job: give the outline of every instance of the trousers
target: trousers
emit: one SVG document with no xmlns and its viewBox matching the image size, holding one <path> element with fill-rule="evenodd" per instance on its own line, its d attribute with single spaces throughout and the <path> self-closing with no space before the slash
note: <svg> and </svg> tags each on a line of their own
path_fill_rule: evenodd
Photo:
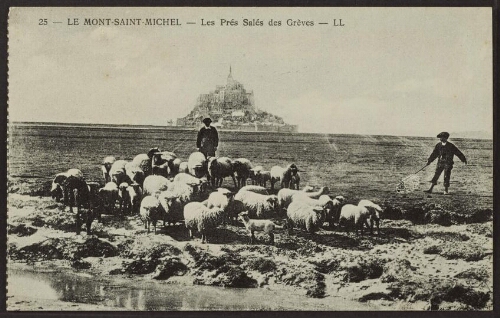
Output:
<svg viewBox="0 0 500 318">
<path fill-rule="evenodd" d="M 452 165 L 439 165 L 438 163 L 433 179 L 432 177 L 431 184 L 436 185 L 439 178 L 442 172 L 444 171 L 444 185 L 445 187 L 449 187 L 450 183 L 451 171 L 453 167 Z"/>
</svg>

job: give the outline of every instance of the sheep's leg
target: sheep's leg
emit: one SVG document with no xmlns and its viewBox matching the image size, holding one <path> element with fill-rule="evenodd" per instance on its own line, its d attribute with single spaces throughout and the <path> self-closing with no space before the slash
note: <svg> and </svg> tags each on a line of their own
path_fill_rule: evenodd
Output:
<svg viewBox="0 0 500 318">
<path fill-rule="evenodd" d="M 156 229 L 157 221 L 152 221 L 154 229 L 154 233 L 156 236 L 157 232 Z"/>
<path fill-rule="evenodd" d="M 255 237 L 254 235 L 254 231 L 250 231 L 250 244 L 254 244 Z"/>
<path fill-rule="evenodd" d="M 206 243 L 206 235 L 204 231 L 201 231 L 201 243 L 204 244 Z"/>
<path fill-rule="evenodd" d="M 93 209 L 89 209 L 88 213 L 87 211 L 86 227 L 87 235 L 90 235 L 91 233 L 91 225 L 95 217 L 94 216 L 95 211 Z"/>
<path fill-rule="evenodd" d="M 193 233 L 191 229 L 189 229 L 189 238 L 192 239 L 193 239 Z"/>
<path fill-rule="evenodd" d="M 274 234 L 271 232 L 267 233 L 269 234 L 270 240 L 270 244 L 273 245 L 274 245 Z"/>
<path fill-rule="evenodd" d="M 150 231 L 150 220 L 147 220 L 147 232 L 149 235 Z"/>
</svg>

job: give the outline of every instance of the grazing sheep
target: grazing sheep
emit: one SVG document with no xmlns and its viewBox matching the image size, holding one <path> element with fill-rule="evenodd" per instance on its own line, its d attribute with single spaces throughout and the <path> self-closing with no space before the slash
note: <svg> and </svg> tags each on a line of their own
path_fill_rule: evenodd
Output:
<svg viewBox="0 0 500 318">
<path fill-rule="evenodd" d="M 298 228 L 306 231 L 310 233 L 316 232 L 322 225 L 325 219 L 325 209 L 321 206 L 315 206 L 301 200 L 294 200 L 289 206 L 287 210 L 287 226 L 290 232 L 294 228 Z"/>
<path fill-rule="evenodd" d="M 68 199 L 69 191 L 65 187 L 65 182 L 68 177 L 73 177 L 84 180 L 83 173 L 78 169 L 69 169 L 68 171 L 61 173 L 57 174 L 54 179 L 52 183 L 51 190 L 51 194 L 52 198 L 59 202 L 62 197 L 64 205 L 68 205 Z"/>
<path fill-rule="evenodd" d="M 69 194 L 69 202 L 70 212 L 73 212 L 73 206 L 76 206 L 77 210 L 76 219 L 76 233 L 79 234 L 81 226 L 81 209 L 84 205 L 91 209 L 90 202 L 90 193 L 89 188 L 86 182 L 82 179 L 78 177 L 72 176 L 68 176 L 64 182 L 64 185 L 67 190 Z"/>
<path fill-rule="evenodd" d="M 249 191 L 266 195 L 269 195 L 269 193 L 266 188 L 262 187 L 263 186 L 253 185 L 248 185 L 243 187 L 238 191 Z"/>
<path fill-rule="evenodd" d="M 197 193 L 200 197 L 206 193 L 207 191 L 208 185 L 208 181 L 205 177 L 199 178 L 198 178 L 186 173 L 179 173 L 174 177 L 173 182 L 180 183 L 184 183 L 194 187 L 195 193 Z"/>
<path fill-rule="evenodd" d="M 139 184 L 137 183 L 132 183 L 127 189 L 129 198 L 130 200 L 130 209 L 133 215 L 139 213 L 140 205 L 143 194 L 143 192 Z"/>
<path fill-rule="evenodd" d="M 111 181 L 115 182 L 116 184 L 120 184 L 124 182 L 128 182 L 129 180 L 128 175 L 127 177 L 125 166 L 129 163 L 125 160 L 116 160 L 112 165 L 110 169 L 109 174 L 111 178 Z"/>
<path fill-rule="evenodd" d="M 204 154 L 200 152 L 195 152 L 191 154 L 190 155 L 188 159 L 188 169 L 190 174 L 199 178 L 200 178 L 207 175 L 207 164 L 206 159 Z"/>
<path fill-rule="evenodd" d="M 297 201 L 299 200 L 312 206 L 319 206 L 323 207 L 324 212 L 325 216 L 325 221 L 328 220 L 335 218 L 332 215 L 334 208 L 334 201 L 327 195 L 321 195 L 318 199 L 314 199 L 308 196 L 306 192 L 299 191 L 299 192 L 293 195 L 292 198 L 292 202 Z"/>
<path fill-rule="evenodd" d="M 145 178 L 143 185 L 143 193 L 145 196 L 148 195 L 152 195 L 157 197 L 160 192 L 167 190 L 169 186 L 171 183 L 168 179 L 162 176 L 152 175 L 150 175 Z"/>
<path fill-rule="evenodd" d="M 291 179 L 292 176 L 297 174 L 298 170 L 297 166 L 293 163 L 291 164 L 290 164 L 285 168 L 278 166 L 273 166 L 270 171 L 271 175 L 271 189 L 274 189 L 274 186 L 275 182 L 280 181 L 281 187 L 282 188 L 289 188 Z"/>
<path fill-rule="evenodd" d="M 263 168 L 262 166 L 257 166 L 251 169 L 250 170 L 249 176 L 252 181 L 252 185 L 260 185 L 260 181 L 258 178 L 258 172 L 259 172 L 264 169 Z"/>
<path fill-rule="evenodd" d="M 144 172 L 139 166 L 132 162 L 128 162 L 125 166 L 125 171 L 129 181 L 137 183 L 142 186 L 144 182 L 145 177 Z"/>
<path fill-rule="evenodd" d="M 278 196 L 280 208 L 285 211 L 293 200 L 293 196 L 296 194 L 303 194 L 313 199 L 317 199 L 322 195 L 328 194 L 329 192 L 329 188 L 327 187 L 323 187 L 318 190 L 314 192 L 307 192 L 303 191 L 284 188 L 279 190 L 277 196 Z"/>
<path fill-rule="evenodd" d="M 271 182 L 272 179 L 270 171 L 266 171 L 262 170 L 257 173 L 257 180 L 259 181 L 259 185 L 265 187 L 268 181 Z"/>
<path fill-rule="evenodd" d="M 374 223 L 376 223 L 377 229 L 377 233 L 380 234 L 380 225 L 379 227 L 380 221 L 380 213 L 382 212 L 382 208 L 378 205 L 368 200 L 361 200 L 358 204 L 358 206 L 363 206 L 367 208 L 369 210 L 370 214 L 370 230 L 372 234 L 373 232 L 373 227 Z"/>
<path fill-rule="evenodd" d="M 274 243 L 274 235 L 273 231 L 276 229 L 282 229 L 283 227 L 277 225 L 270 220 L 263 220 L 249 219 L 248 212 L 243 212 L 238 214 L 238 219 L 242 221 L 245 227 L 250 235 L 250 244 L 253 244 L 255 239 L 254 232 L 257 231 L 261 231 L 268 235 L 270 239 L 270 244 L 273 245 Z"/>
<path fill-rule="evenodd" d="M 248 191 L 239 191 L 235 196 L 235 200 L 241 201 L 245 208 L 249 213 L 252 218 L 264 218 L 273 217 L 277 214 L 278 206 L 278 197 L 275 195 L 264 195 Z"/>
<path fill-rule="evenodd" d="M 189 234 L 190 238 L 193 238 L 193 231 L 196 230 L 201 233 L 201 237 L 202 243 L 208 242 L 208 234 L 223 222 L 224 212 L 223 208 L 215 207 L 211 209 L 199 202 L 192 202 L 187 204 L 184 208 L 184 213 L 185 227 L 189 230 Z"/>
<path fill-rule="evenodd" d="M 115 207 L 115 203 L 119 196 L 119 191 L 118 186 L 115 182 L 111 181 L 106 184 L 103 188 L 99 189 L 98 194 L 101 205 L 105 210 L 109 213 L 113 214 Z"/>
<path fill-rule="evenodd" d="M 163 209 L 157 197 L 151 196 L 147 196 L 142 199 L 140 209 L 140 216 L 144 223 L 148 233 L 150 232 L 150 224 L 152 223 L 154 227 L 154 232 L 156 235 L 156 225 L 158 220 L 162 219 L 163 215 Z"/>
<path fill-rule="evenodd" d="M 235 188 L 237 188 L 237 185 L 232 164 L 231 159 L 225 157 L 215 158 L 217 157 L 212 157 L 208 159 L 208 163 L 207 167 L 209 175 L 211 179 L 212 185 L 214 187 L 220 187 L 225 177 L 231 176 L 233 180 Z"/>
<path fill-rule="evenodd" d="M 111 178 L 109 172 L 113 163 L 116 161 L 115 157 L 111 156 L 110 156 L 103 158 L 103 162 L 101 168 L 103 175 L 103 177 L 106 183 L 111 181 Z"/>
<path fill-rule="evenodd" d="M 347 204 L 341 208 L 341 211 L 339 221 L 339 226 L 343 224 L 347 223 L 347 226 L 351 225 L 355 225 L 356 236 L 359 228 L 361 231 L 361 235 L 365 234 L 364 233 L 364 224 L 369 228 L 368 222 L 368 218 L 370 218 L 370 211 L 366 207 L 357 205 Z"/>
<path fill-rule="evenodd" d="M 122 214 L 130 209 L 130 199 L 128 190 L 129 184 L 125 182 L 124 182 L 120 184 L 119 183 L 118 190 L 119 212 L 122 213 Z"/>
<path fill-rule="evenodd" d="M 188 162 L 182 162 L 179 164 L 178 173 L 189 173 L 189 171 Z"/>
<path fill-rule="evenodd" d="M 233 167 L 234 172 L 238 183 L 238 188 L 240 188 L 246 185 L 246 180 L 249 178 L 252 167 L 250 160 L 249 160 L 245 158 L 239 158 L 232 161 Z"/>
<path fill-rule="evenodd" d="M 336 221 L 338 223 L 342 206 L 345 204 L 346 199 L 342 196 L 341 197 L 340 195 L 335 197 L 332 201 L 333 206 L 331 212 L 332 213 L 327 214 L 326 220 L 325 221 L 329 223 L 329 227 L 332 227 Z"/>
</svg>

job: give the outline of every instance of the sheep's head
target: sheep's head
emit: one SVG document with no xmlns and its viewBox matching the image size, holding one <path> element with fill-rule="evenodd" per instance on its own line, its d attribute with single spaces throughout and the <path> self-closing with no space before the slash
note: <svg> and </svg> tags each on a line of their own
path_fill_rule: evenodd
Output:
<svg viewBox="0 0 500 318">
<path fill-rule="evenodd" d="M 311 185 L 307 185 L 301 190 L 304 192 L 312 192 L 314 191 L 314 187 L 310 186 Z"/>
<path fill-rule="evenodd" d="M 341 203 L 339 204 L 344 204 L 346 200 L 347 199 L 343 196 L 339 195 L 334 198 L 339 202 Z"/>
<path fill-rule="evenodd" d="M 267 202 L 269 202 L 273 209 L 273 210 L 278 211 L 279 207 L 279 200 L 277 196 L 275 195 L 271 195 L 267 198 Z"/>
<path fill-rule="evenodd" d="M 60 185 L 56 184 L 53 183 L 53 186 L 50 192 L 51 192 L 51 197 L 57 201 L 59 201 L 63 196 L 63 191 Z M 54 186 L 55 184 L 55 188 Z"/>
<path fill-rule="evenodd" d="M 314 206 L 312 209 L 315 213 L 319 215 L 321 220 L 325 220 L 327 212 L 326 212 L 324 207 L 320 206 Z"/>
<path fill-rule="evenodd" d="M 153 147 L 152 149 L 151 147 L 147 153 L 147 155 L 149 159 L 152 159 L 153 155 L 156 153 L 160 152 L 160 149 L 157 147 Z"/>
<path fill-rule="evenodd" d="M 326 186 L 324 187 L 322 187 L 319 192 L 322 194 L 329 194 L 330 192 L 328 187 Z"/>
<path fill-rule="evenodd" d="M 238 220 L 243 221 L 241 222 L 247 221 L 249 220 L 248 211 L 244 211 L 246 212 L 242 212 L 238 214 Z"/>
</svg>

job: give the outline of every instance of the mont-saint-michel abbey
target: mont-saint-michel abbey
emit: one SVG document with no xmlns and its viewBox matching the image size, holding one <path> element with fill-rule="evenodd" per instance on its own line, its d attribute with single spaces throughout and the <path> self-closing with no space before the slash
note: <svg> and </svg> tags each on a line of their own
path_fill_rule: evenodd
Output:
<svg viewBox="0 0 500 318">
<path fill-rule="evenodd" d="M 226 85 L 217 85 L 214 91 L 207 94 L 200 94 L 193 110 L 187 116 L 177 119 L 177 127 L 196 127 L 200 126 L 202 118 L 206 117 L 210 117 L 213 121 L 212 125 L 219 128 L 230 130 L 253 131 L 297 132 L 297 126 L 286 124 L 281 117 L 269 113 L 258 109 L 255 104 L 253 91 L 247 91 L 242 84 L 233 79 L 231 66 L 230 67 Z"/>
</svg>

